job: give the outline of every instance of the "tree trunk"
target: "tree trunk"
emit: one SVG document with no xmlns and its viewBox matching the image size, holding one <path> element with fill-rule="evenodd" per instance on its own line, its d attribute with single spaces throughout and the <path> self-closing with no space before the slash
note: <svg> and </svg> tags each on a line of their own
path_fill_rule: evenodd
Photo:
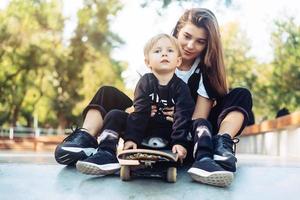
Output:
<svg viewBox="0 0 300 200">
<path fill-rule="evenodd" d="M 68 122 L 64 114 L 65 113 L 58 113 L 58 118 L 59 122 L 58 129 L 58 134 L 63 134 L 65 133 L 65 129 L 68 123 Z"/>
<path fill-rule="evenodd" d="M 16 125 L 18 119 L 20 108 L 20 106 L 16 105 L 18 106 L 14 106 L 12 113 L 11 123 L 10 123 L 12 127 L 16 127 L 17 123 Z"/>
</svg>

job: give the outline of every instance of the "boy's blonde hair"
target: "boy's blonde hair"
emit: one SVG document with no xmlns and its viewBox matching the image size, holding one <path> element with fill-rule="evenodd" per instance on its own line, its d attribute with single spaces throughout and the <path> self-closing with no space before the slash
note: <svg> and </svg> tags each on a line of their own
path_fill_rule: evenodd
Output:
<svg viewBox="0 0 300 200">
<path fill-rule="evenodd" d="M 160 39 L 164 38 L 169 39 L 172 44 L 174 45 L 175 49 L 177 52 L 178 57 L 181 57 L 181 54 L 178 42 L 176 38 L 170 35 L 166 34 L 159 34 L 153 37 L 149 40 L 148 41 L 145 45 L 144 48 L 144 54 L 145 58 L 149 59 L 148 58 L 148 56 L 150 52 L 153 47 Z"/>
</svg>

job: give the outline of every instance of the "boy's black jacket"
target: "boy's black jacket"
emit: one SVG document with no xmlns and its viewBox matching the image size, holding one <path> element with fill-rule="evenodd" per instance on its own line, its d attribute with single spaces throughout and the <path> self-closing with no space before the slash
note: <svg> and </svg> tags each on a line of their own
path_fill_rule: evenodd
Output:
<svg viewBox="0 0 300 200">
<path fill-rule="evenodd" d="M 191 139 L 191 136 L 189 132 L 191 123 L 191 118 L 194 110 L 195 104 L 190 93 L 189 87 L 179 78 L 175 74 L 166 86 L 160 86 L 157 79 L 151 72 L 141 77 L 136 87 L 134 95 L 134 112 L 130 113 L 127 120 L 127 125 L 124 136 L 125 141 L 131 140 L 140 145 L 143 139 L 148 135 L 154 135 L 165 139 L 169 141 L 171 145 L 178 144 L 187 147 Z M 166 120 L 164 115 L 162 114 L 162 110 L 167 107 L 171 107 L 174 106 L 174 121 L 173 123 Z M 151 112 L 151 105 L 156 105 L 158 109 L 157 114 L 153 117 L 150 116 Z"/>
</svg>

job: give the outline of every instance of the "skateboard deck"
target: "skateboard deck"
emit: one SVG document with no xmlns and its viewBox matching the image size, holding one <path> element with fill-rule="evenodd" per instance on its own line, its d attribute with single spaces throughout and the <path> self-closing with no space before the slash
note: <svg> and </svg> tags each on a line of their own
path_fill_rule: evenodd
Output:
<svg viewBox="0 0 300 200">
<path fill-rule="evenodd" d="M 136 176 L 156 177 L 160 177 L 164 178 L 169 182 L 176 182 L 177 170 L 176 165 L 177 167 L 177 162 L 178 158 L 177 154 L 172 153 L 171 150 L 161 150 L 139 149 L 130 149 L 121 151 L 118 155 L 118 159 L 121 166 L 120 177 L 123 181 L 127 181 L 131 179 L 131 177 Z"/>
</svg>

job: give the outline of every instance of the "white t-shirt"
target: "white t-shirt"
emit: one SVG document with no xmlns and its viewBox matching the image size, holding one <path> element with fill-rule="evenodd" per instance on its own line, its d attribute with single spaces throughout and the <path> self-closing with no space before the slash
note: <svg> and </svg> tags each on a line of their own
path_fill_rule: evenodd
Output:
<svg viewBox="0 0 300 200">
<path fill-rule="evenodd" d="M 186 71 L 182 71 L 177 68 L 176 67 L 175 73 L 178 77 L 182 79 L 185 83 L 188 83 L 188 80 L 194 72 L 198 65 L 200 61 L 200 60 L 199 56 L 195 61 L 190 69 L 191 70 Z M 202 74 L 200 74 L 200 78 L 198 90 L 197 91 L 198 95 L 203 96 L 201 97 L 209 98 L 209 97 L 204 86 L 203 81 Z"/>
</svg>

